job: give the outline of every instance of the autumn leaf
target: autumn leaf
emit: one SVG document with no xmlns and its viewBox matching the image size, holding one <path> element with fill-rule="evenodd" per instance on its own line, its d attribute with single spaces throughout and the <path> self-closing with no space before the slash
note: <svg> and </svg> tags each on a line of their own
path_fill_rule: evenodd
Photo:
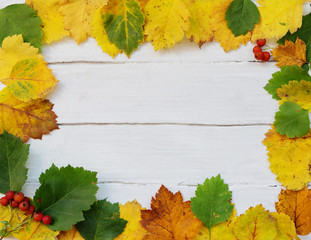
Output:
<svg viewBox="0 0 311 240">
<path fill-rule="evenodd" d="M 273 58 L 277 61 L 276 65 L 279 67 L 295 65 L 302 67 L 306 62 L 307 64 L 306 57 L 306 45 L 303 41 L 298 38 L 295 43 L 291 42 L 292 41 L 285 40 L 285 45 L 280 45 L 272 51 Z"/>
<path fill-rule="evenodd" d="M 32 8 L 25 4 L 14 4 L 8 6 L 5 8 L 0 10 L 0 45 L 6 37 L 15 35 L 22 34 L 24 41 L 29 43 L 33 46 L 37 48 L 41 51 L 42 42 L 41 41 L 42 36 L 41 23 L 41 19 L 37 15 L 37 14 Z"/>
<path fill-rule="evenodd" d="M 270 168 L 273 173 L 277 175 L 277 180 L 282 183 L 283 186 L 291 190 L 300 190 L 304 188 L 311 180 L 311 171 L 309 166 L 311 165 L 311 132 L 300 138 L 290 138 L 281 135 L 276 132 L 274 128 L 273 128 L 266 133 L 266 138 L 263 143 L 267 148 L 268 153 L 268 157 L 270 164 Z"/>
<path fill-rule="evenodd" d="M 47 100 L 38 99 L 25 103 L 15 98 L 8 88 L 4 88 L 0 93 L 0 134 L 5 130 L 10 133 L 16 136 L 20 137 L 23 142 L 27 142 L 31 138 L 37 139 L 41 139 L 43 134 L 47 134 L 53 130 L 58 129 L 56 118 L 57 118 L 56 114 L 52 110 L 54 105 Z"/>
<path fill-rule="evenodd" d="M 256 3 L 260 5 L 259 10 L 261 16 L 261 20 L 259 24 L 256 24 L 254 30 L 253 29 L 252 41 L 255 41 L 259 39 L 278 39 L 282 37 L 289 31 L 293 34 L 300 27 L 302 23 L 303 7 L 304 0 L 258 0 Z"/>
<path fill-rule="evenodd" d="M 139 43 L 144 40 L 143 29 L 144 20 L 144 16 L 142 12 L 138 0 L 109 0 L 107 5 L 104 9 L 103 19 L 105 31 L 110 41 L 115 44 L 118 48 L 126 53 L 128 58 L 134 50 L 138 48 Z"/>
<path fill-rule="evenodd" d="M 80 234 L 74 225 L 73 228 L 71 230 L 60 232 L 58 236 L 57 235 L 58 240 L 84 240 L 84 239 Z"/>
<path fill-rule="evenodd" d="M 311 78 L 307 71 L 306 71 L 299 67 L 295 65 L 291 66 L 286 66 L 281 68 L 281 71 L 277 72 L 273 74 L 273 78 L 269 80 L 269 83 L 263 88 L 270 94 L 271 94 L 274 99 L 279 100 L 281 99 L 276 95 L 279 94 L 275 91 L 280 88 L 284 85 L 288 85 L 290 81 L 295 80 L 299 82 L 302 80 L 307 80 L 305 81 L 311 82 Z"/>
<path fill-rule="evenodd" d="M 24 144 L 20 139 L 4 131 L 4 133 L 0 135 L 0 147 L 1 145 L 0 152 L 0 192 L 4 194 L 10 190 L 17 192 L 21 191 L 23 186 L 25 183 L 27 178 L 27 174 L 28 170 L 25 165 L 28 158 L 29 152 L 29 145 Z"/>
<path fill-rule="evenodd" d="M 46 226 L 40 222 L 37 222 L 33 220 L 30 220 L 30 221 L 23 225 L 21 229 L 18 231 L 14 231 L 12 235 L 16 238 L 20 240 L 51 240 L 56 238 L 59 233 L 58 231 L 53 231 L 51 230 Z"/>
<path fill-rule="evenodd" d="M 33 99 L 44 98 L 46 94 L 50 93 L 58 82 L 52 73 L 52 70 L 46 67 L 47 63 L 45 61 L 35 58 L 29 58 L 31 59 L 26 59 L 19 62 L 13 67 L 10 77 L 6 79 L 2 79 L 1 82 L 7 86 L 16 98 L 20 100 L 25 102 L 29 101 Z"/>
<path fill-rule="evenodd" d="M 5 79 L 10 77 L 13 68 L 18 62 L 27 58 L 34 58 L 43 59 L 43 56 L 38 54 L 38 49 L 33 47 L 28 43 L 24 43 L 22 35 L 13 35 L 15 36 L 5 38 L 2 43 L 2 47 L 0 49 L 0 79 Z"/>
<path fill-rule="evenodd" d="M 276 209 L 278 213 L 283 213 L 289 216 L 295 224 L 298 235 L 308 235 L 311 231 L 311 191 L 306 187 L 299 191 L 293 191 L 288 189 L 284 190 L 282 189 L 279 195 L 279 202 L 275 202 Z"/>
<path fill-rule="evenodd" d="M 229 186 L 223 182 L 219 174 L 217 177 L 213 177 L 210 179 L 206 179 L 203 185 L 199 184 L 197 188 L 195 194 L 197 196 L 191 199 L 191 207 L 193 212 L 196 216 L 199 219 L 206 225 L 209 230 L 215 225 L 226 221 L 230 217 L 233 210 L 233 205 L 231 204 L 232 192 L 229 191 Z"/>
<path fill-rule="evenodd" d="M 117 46 L 113 43 L 111 43 L 105 31 L 102 17 L 104 10 L 104 8 L 100 8 L 95 12 L 94 17 L 92 23 L 92 38 L 93 36 L 96 40 L 98 44 L 102 49 L 102 51 L 107 53 L 108 54 L 112 57 L 114 57 L 120 53 L 122 52 L 116 47 Z"/>
<path fill-rule="evenodd" d="M 229 30 L 230 28 L 232 32 L 236 37 L 238 36 L 247 34 L 250 31 L 252 31 L 256 23 L 259 23 L 260 19 L 260 15 L 257 6 L 250 0 L 233 0 L 229 6 L 226 12 L 226 21 L 227 19 Z"/>
<path fill-rule="evenodd" d="M 91 24 L 95 13 L 97 9 L 102 7 L 107 4 L 107 0 L 68 0 L 63 2 L 62 1 L 59 11 L 64 17 L 64 25 L 65 29 L 69 30 L 70 34 L 78 44 L 84 42 L 88 37 L 92 35 L 91 30 Z"/>
<path fill-rule="evenodd" d="M 96 199 L 95 195 L 98 189 L 97 185 L 93 183 L 97 183 L 96 172 L 87 171 L 82 168 L 74 168 L 69 165 L 67 167 L 57 168 L 54 164 L 44 173 L 42 173 L 39 179 L 41 185 L 36 191 L 34 199 L 34 204 L 37 211 L 42 212 L 46 215 L 50 215 L 53 219 L 53 223 L 48 226 L 51 230 L 64 231 L 70 230 L 74 224 L 84 220 L 83 212 L 89 209 Z"/>
<path fill-rule="evenodd" d="M 143 239 L 146 240 L 162 239 L 173 240 L 190 240 L 196 237 L 201 226 L 201 222 L 197 219 L 195 217 L 191 210 L 190 201 L 184 202 L 182 196 L 180 192 L 174 194 L 162 185 L 155 197 L 152 198 L 151 205 L 151 210 L 141 210 L 141 216 L 142 220 L 141 221 L 142 226 L 147 230 L 147 233 Z"/>
<path fill-rule="evenodd" d="M 42 21 L 42 29 L 43 35 L 42 42 L 49 44 L 54 41 L 58 41 L 64 37 L 69 35 L 69 31 L 68 31 L 64 29 L 63 16 L 59 13 L 60 1 L 58 0 L 26 0 L 26 4 L 30 5 L 38 14 Z"/>
<path fill-rule="evenodd" d="M 181 41 L 184 37 L 184 31 L 187 31 L 189 28 L 189 20 L 190 14 L 188 10 L 182 0 L 150 0 L 145 7 L 145 35 L 147 35 L 147 41 L 151 41 L 153 46 L 156 51 L 165 48 L 171 48 L 177 43 Z"/>
<path fill-rule="evenodd" d="M 146 231 L 141 225 L 140 223 L 141 219 L 141 210 L 145 210 L 145 208 L 143 209 L 139 203 L 135 200 L 132 202 L 128 202 L 124 205 L 121 204 L 119 205 L 120 209 L 120 218 L 121 218 L 127 221 L 126 228 L 125 226 L 124 232 L 114 239 L 115 240 L 142 240 L 147 232 Z"/>
<path fill-rule="evenodd" d="M 274 124 L 276 131 L 282 135 L 286 135 L 288 137 L 292 138 L 297 137 L 301 137 L 308 133 L 310 130 L 310 126 L 309 111 L 302 108 L 302 107 L 295 103 L 291 102 L 285 102 L 285 103 L 281 105 L 279 109 L 280 109 L 275 115 L 275 120 Z"/>
<path fill-rule="evenodd" d="M 149 0 L 138 0 L 139 3 L 142 11 L 144 12 L 144 9 Z"/>
</svg>

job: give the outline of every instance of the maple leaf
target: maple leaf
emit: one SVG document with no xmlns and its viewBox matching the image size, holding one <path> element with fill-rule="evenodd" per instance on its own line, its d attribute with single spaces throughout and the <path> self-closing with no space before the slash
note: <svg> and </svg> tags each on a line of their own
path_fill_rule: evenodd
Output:
<svg viewBox="0 0 311 240">
<path fill-rule="evenodd" d="M 127 55 L 129 57 L 133 51 L 138 48 L 139 43 L 143 41 L 144 38 L 143 33 L 144 16 L 142 12 L 138 0 L 109 0 L 107 5 L 104 9 L 103 19 L 104 21 L 104 27 L 110 42 L 114 43 L 119 49 L 124 51 Z"/>
<path fill-rule="evenodd" d="M 70 230 L 74 224 L 83 220 L 84 220 L 82 211 L 87 211 L 96 199 L 95 195 L 98 189 L 95 183 L 97 182 L 96 173 L 85 170 L 82 168 L 74 168 L 69 165 L 66 167 L 58 168 L 53 164 L 46 172 L 41 174 L 39 180 L 41 184 L 34 197 L 34 204 L 37 211 L 42 212 L 46 215 L 50 215 L 53 219 L 53 223 L 48 226 L 51 230 L 64 231 Z M 39 202 L 36 200 L 41 199 Z"/>
<path fill-rule="evenodd" d="M 149 0 L 145 7 L 145 35 L 147 35 L 147 41 L 152 41 L 153 46 L 156 51 L 164 48 L 172 48 L 174 45 L 182 40 L 184 36 L 184 31 L 187 31 L 189 28 L 189 20 L 190 14 L 188 10 L 182 0 Z"/>
<path fill-rule="evenodd" d="M 196 190 L 196 197 L 191 199 L 191 207 L 194 214 L 206 225 L 209 230 L 215 225 L 221 223 L 225 221 L 230 217 L 233 210 L 233 206 L 230 202 L 232 195 L 227 184 L 226 185 L 221 178 L 219 174 L 217 177 L 213 177 L 210 179 L 206 179 L 203 185 L 199 184 Z"/>
<path fill-rule="evenodd" d="M 291 102 L 285 102 L 285 103 L 281 105 L 279 109 L 280 109 L 275 115 L 275 120 L 274 124 L 276 131 L 282 135 L 286 135 L 286 136 L 291 138 L 296 137 L 301 137 L 308 133 L 310 130 L 310 126 L 309 111 L 304 109 L 302 109 L 302 107 L 295 103 Z"/>
<path fill-rule="evenodd" d="M 107 0 L 69 0 L 62 2 L 59 9 L 60 13 L 64 16 L 64 25 L 65 29 L 69 30 L 70 34 L 78 44 L 84 42 L 88 37 L 92 35 L 91 30 L 91 26 L 92 20 L 97 9 L 102 7 L 107 4 Z"/>
<path fill-rule="evenodd" d="M 311 180 L 311 174 L 310 170 L 311 160 L 311 132 L 300 138 L 290 138 L 281 135 L 276 132 L 274 128 L 273 128 L 266 133 L 266 139 L 262 142 L 267 148 L 268 153 L 268 157 L 270 164 L 270 168 L 273 173 L 277 175 L 277 180 L 282 183 L 283 186 L 291 190 L 300 190 L 304 188 Z"/>
<path fill-rule="evenodd" d="M 209 230 L 206 226 L 202 226 L 195 240 L 235 240 L 236 238 L 234 235 L 233 231 L 233 227 L 235 223 L 237 218 L 236 215 L 237 214 L 235 208 L 232 212 L 231 216 L 224 222 L 216 225 L 211 228 L 211 235 L 209 234 Z"/>
<path fill-rule="evenodd" d="M 46 226 L 40 222 L 37 222 L 33 220 L 30 220 L 30 221 L 23 225 L 21 229 L 12 233 L 12 235 L 16 238 L 20 240 L 50 240 L 55 239 L 55 237 L 60 233 L 57 231 L 53 231 L 51 230 Z"/>
<path fill-rule="evenodd" d="M 46 67 L 47 63 L 41 59 L 33 58 L 29 58 L 31 59 L 26 59 L 19 62 L 13 67 L 10 77 L 6 79 L 2 79 L 1 82 L 5 84 L 8 87 L 15 97 L 22 101 L 26 102 L 32 99 L 44 98 L 46 94 L 50 93 L 58 82 L 55 78 L 50 69 Z"/>
<path fill-rule="evenodd" d="M 236 37 L 242 35 L 244 35 L 248 33 L 248 31 L 252 31 L 256 23 L 259 23 L 260 19 L 260 15 L 257 6 L 250 0 L 233 0 L 226 12 L 226 19 L 228 23 L 228 26 Z"/>
<path fill-rule="evenodd" d="M 24 43 L 22 35 L 13 35 L 15 36 L 5 38 L 2 43 L 2 47 L 0 49 L 0 79 L 5 79 L 10 77 L 12 69 L 16 63 L 24 59 L 29 58 L 34 58 L 43 59 L 42 55 L 38 54 L 38 49 L 31 46 L 30 47 L 30 43 Z"/>
<path fill-rule="evenodd" d="M 182 196 L 180 192 L 174 194 L 162 185 L 155 197 L 152 198 L 151 205 L 151 210 L 141 210 L 141 216 L 142 220 L 141 221 L 142 226 L 147 230 L 147 233 L 143 239 L 146 240 L 160 239 L 175 240 L 190 240 L 196 237 L 201 226 L 201 222 L 197 219 L 195 217 L 191 210 L 190 201 L 184 202 Z"/>
<path fill-rule="evenodd" d="M 4 194 L 10 190 L 17 192 L 21 191 L 24 184 L 27 178 L 27 174 L 28 170 L 25 166 L 29 153 L 29 145 L 24 144 L 20 139 L 4 131 L 4 133 L 0 135 L 0 147 L 1 145 L 0 152 L 0 192 Z"/>
<path fill-rule="evenodd" d="M 306 57 L 306 45 L 303 41 L 298 38 L 297 39 L 295 43 L 294 43 L 285 39 L 285 45 L 280 45 L 272 51 L 272 54 L 274 58 L 277 62 L 276 64 L 278 67 L 282 67 L 288 65 L 296 65 L 300 67 L 302 67 L 306 62 L 307 64 Z"/>
<path fill-rule="evenodd" d="M 64 27 L 63 21 L 63 17 L 64 16 L 59 13 L 59 9 L 60 5 L 59 4 L 60 0 L 26 0 L 26 4 L 30 5 L 33 9 L 37 11 L 39 17 L 41 18 L 42 22 L 42 29 L 43 35 L 42 42 L 49 44 L 54 41 L 57 41 L 69 35 L 69 31 L 65 30 Z"/>
<path fill-rule="evenodd" d="M 114 57 L 120 53 L 122 52 L 116 47 L 114 43 L 111 43 L 108 37 L 104 28 L 102 16 L 104 11 L 104 8 L 100 8 L 95 12 L 94 17 L 92 23 L 92 38 L 93 36 L 96 40 L 99 46 L 102 48 L 103 52 L 105 52 L 111 56 L 112 57 Z"/>
<path fill-rule="evenodd" d="M 135 200 L 132 202 L 128 202 L 124 205 L 121 204 L 119 205 L 120 209 L 120 218 L 124 219 L 128 222 L 124 230 L 125 231 L 113 240 L 142 240 L 147 232 L 146 231 L 141 225 L 140 223 L 141 219 L 141 210 L 146 210 L 141 207 L 141 205 Z"/>
<path fill-rule="evenodd" d="M 74 225 L 73 228 L 71 230 L 65 231 L 60 232 L 58 236 L 57 235 L 58 240 L 84 240 L 84 239 L 80 234 Z"/>
<path fill-rule="evenodd" d="M 270 39 L 274 38 L 278 39 L 282 37 L 289 31 L 292 33 L 296 31 L 300 27 L 302 23 L 303 7 L 304 0 L 258 0 L 257 4 L 262 5 L 258 8 L 261 16 L 261 20 L 259 24 L 256 24 L 254 30 L 253 29 L 252 41 L 255 41 L 259 39 Z"/>
<path fill-rule="evenodd" d="M 4 88 L 0 93 L 0 134 L 5 130 L 10 133 L 16 136 L 20 137 L 23 142 L 27 142 L 31 138 L 37 139 L 41 139 L 43 134 L 47 134 L 53 130 L 58 129 L 57 121 L 56 120 L 57 116 L 52 110 L 53 104 L 46 100 L 39 99 L 35 100 L 25 103 L 15 98 L 8 88 Z"/>
<path fill-rule="evenodd" d="M 18 34 L 22 34 L 24 40 L 40 50 L 41 51 L 42 42 L 41 41 L 42 36 L 41 23 L 41 19 L 37 15 L 37 14 L 32 8 L 25 4 L 14 4 L 10 5 L 3 9 L 0 9 L 0 45 L 6 37 L 11 36 Z"/>
<path fill-rule="evenodd" d="M 276 90 L 289 83 L 290 81 L 295 80 L 299 82 L 302 80 L 305 80 L 311 82 L 311 78 L 307 71 L 306 71 L 299 67 L 295 65 L 291 66 L 286 66 L 281 68 L 281 71 L 277 72 L 273 74 L 273 78 L 269 80 L 269 82 L 264 88 L 267 92 L 271 94 L 274 99 L 279 100 L 281 99 L 277 96 L 277 94 Z"/>
<path fill-rule="evenodd" d="M 278 96 L 281 100 L 280 99 L 280 104 L 282 104 L 289 101 L 289 102 L 293 102 L 298 104 L 299 105 L 304 109 L 310 109 L 311 107 L 311 82 L 303 80 L 299 81 L 301 82 L 295 81 L 291 81 L 286 84 L 282 85 L 282 87 L 276 90 Z"/>
</svg>

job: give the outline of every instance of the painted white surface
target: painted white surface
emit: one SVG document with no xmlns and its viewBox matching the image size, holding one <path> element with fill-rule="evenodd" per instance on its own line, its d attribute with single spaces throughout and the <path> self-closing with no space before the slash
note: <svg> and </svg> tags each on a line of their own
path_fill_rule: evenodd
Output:
<svg viewBox="0 0 311 240">
<path fill-rule="evenodd" d="M 275 211 L 274 205 L 281 187 L 269 169 L 265 148 L 261 143 L 279 105 L 262 89 L 277 69 L 273 62 L 265 63 L 254 62 L 251 43 L 226 55 L 216 42 L 207 44 L 200 49 L 186 40 L 171 50 L 155 52 L 150 44 L 143 44 L 130 59 L 123 55 L 113 59 L 101 52 L 93 38 L 78 46 L 69 38 L 62 41 L 43 48 L 43 53 L 60 82 L 53 94 L 47 97 L 55 104 L 55 111 L 59 116 L 60 130 L 55 131 L 39 140 L 31 140 L 31 154 L 28 162 L 29 178 L 23 191 L 30 196 L 34 195 L 40 173 L 54 163 L 58 166 L 81 166 L 98 172 L 100 190 L 97 195 L 99 199 L 106 198 L 111 201 L 124 203 L 135 198 L 145 207 L 149 207 L 150 200 L 162 183 L 174 192 L 180 190 L 187 201 L 194 195 L 195 185 L 203 182 L 205 178 L 221 173 L 233 192 L 233 200 L 240 215 L 249 207 L 262 203 L 268 210 Z M 0 8 L 13 3 L 22 3 L 22 0 L 1 0 Z"/>
</svg>

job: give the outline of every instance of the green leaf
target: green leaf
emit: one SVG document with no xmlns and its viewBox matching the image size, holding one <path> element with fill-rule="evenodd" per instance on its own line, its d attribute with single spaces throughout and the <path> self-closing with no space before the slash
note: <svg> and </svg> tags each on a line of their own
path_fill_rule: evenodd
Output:
<svg viewBox="0 0 311 240">
<path fill-rule="evenodd" d="M 295 65 L 291 66 L 285 66 L 281 68 L 281 71 L 279 71 L 273 74 L 273 78 L 269 80 L 269 83 L 263 88 L 270 94 L 271 94 L 274 99 L 279 100 L 280 100 L 277 94 L 276 90 L 282 87 L 282 85 L 288 84 L 291 81 L 295 80 L 299 82 L 302 80 L 309 81 L 311 81 L 311 78 L 307 71 Z"/>
<path fill-rule="evenodd" d="M 0 193 L 6 194 L 5 193 L 10 190 L 15 191 L 21 191 L 24 184 L 27 178 L 27 174 L 28 170 L 25 166 L 29 153 L 29 145 L 24 144 L 20 139 L 4 131 L 4 133 L 0 135 Z"/>
<path fill-rule="evenodd" d="M 110 0 L 109 4 L 106 8 L 106 10 L 103 16 L 104 26 L 106 32 L 109 40 L 116 45 L 119 49 L 124 51 L 129 57 L 133 51 L 133 50 L 137 49 L 140 42 L 144 40 L 143 31 L 144 17 L 139 4 L 138 0 Z"/>
<path fill-rule="evenodd" d="M 53 219 L 53 224 L 48 226 L 51 230 L 58 231 L 63 231 L 70 230 L 74 224 L 85 219 L 83 217 L 83 212 L 89 209 L 96 199 L 95 195 L 98 189 L 96 185 L 97 181 L 96 174 L 98 173 L 85 170 L 82 168 L 74 168 L 69 165 L 66 167 L 58 168 L 53 164 L 50 169 L 46 170 L 46 172 L 41 174 L 39 181 L 40 181 L 41 185 L 37 190 L 34 199 L 34 203 L 37 210 L 44 213 L 46 215 L 51 215 Z"/>
<path fill-rule="evenodd" d="M 210 229 L 215 225 L 223 222 L 227 220 L 230 216 L 233 210 L 233 206 L 230 202 L 232 197 L 232 193 L 227 186 L 221 178 L 219 174 L 217 177 L 213 177 L 210 179 L 206 179 L 203 185 L 198 185 L 196 192 L 196 197 L 191 199 L 191 207 L 193 212 L 199 220 L 200 220 Z"/>
<path fill-rule="evenodd" d="M 123 232 L 126 225 L 127 221 L 119 217 L 120 216 L 119 207 L 118 203 L 113 204 L 105 200 L 101 200 L 94 203 L 90 210 L 84 212 L 85 221 L 78 223 L 76 226 L 78 230 L 82 237 L 86 240 L 112 240 Z"/>
<path fill-rule="evenodd" d="M 236 0 L 232 1 L 226 12 L 226 16 L 227 24 L 229 28 L 236 37 L 238 36 L 247 34 L 248 31 L 252 31 L 255 25 L 255 24 L 260 22 L 260 14 L 258 9 L 256 5 L 250 0 Z"/>
<path fill-rule="evenodd" d="M 36 11 L 27 4 L 13 4 L 15 5 L 10 5 L 5 8 L 0 10 L 0 46 L 5 37 L 22 34 L 24 41 L 29 43 L 41 51 L 42 44 L 41 39 L 43 35 L 41 25 L 41 19 L 37 15 Z"/>
<path fill-rule="evenodd" d="M 291 102 L 285 102 L 285 103 L 281 105 L 278 112 L 277 113 L 276 112 L 274 125 L 277 132 L 282 135 L 285 135 L 290 138 L 299 137 L 301 137 L 307 134 L 310 130 L 310 123 L 309 114 L 308 110 L 302 109 L 303 108 L 299 105 L 295 103 Z"/>
</svg>

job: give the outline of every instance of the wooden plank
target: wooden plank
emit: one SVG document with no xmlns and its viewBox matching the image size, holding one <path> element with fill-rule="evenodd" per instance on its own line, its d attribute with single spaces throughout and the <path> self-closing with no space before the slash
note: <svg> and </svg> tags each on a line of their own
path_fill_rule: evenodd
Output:
<svg viewBox="0 0 311 240">
<path fill-rule="evenodd" d="M 234 124 L 273 123 L 274 115 L 278 108 L 278 104 L 263 88 L 271 77 L 273 73 L 279 70 L 274 64 L 237 63 L 207 64 L 154 63 L 152 64 L 69 64 L 51 65 L 53 72 L 60 81 L 52 96 L 48 96 L 55 105 L 55 112 L 59 115 L 59 123 L 170 123 L 203 124 Z"/>
<path fill-rule="evenodd" d="M 28 162 L 30 182 L 37 182 L 41 172 L 50 167 L 54 163 L 58 166 L 65 166 L 69 164 L 76 166 L 81 166 L 98 172 L 98 178 L 100 183 L 138 183 L 142 184 L 149 183 L 155 184 L 192 185 L 202 182 L 208 177 L 220 174 L 230 184 L 259 184 L 269 186 L 279 185 L 274 176 L 269 169 L 265 148 L 261 143 L 269 127 L 265 126 L 237 127 L 201 127 L 179 126 L 141 126 L 137 125 L 131 126 L 97 125 L 83 125 L 81 126 L 61 126 L 59 130 L 43 137 L 43 141 L 37 140 L 32 140 L 30 158 Z"/>
</svg>

